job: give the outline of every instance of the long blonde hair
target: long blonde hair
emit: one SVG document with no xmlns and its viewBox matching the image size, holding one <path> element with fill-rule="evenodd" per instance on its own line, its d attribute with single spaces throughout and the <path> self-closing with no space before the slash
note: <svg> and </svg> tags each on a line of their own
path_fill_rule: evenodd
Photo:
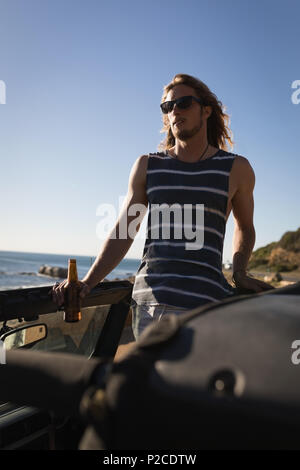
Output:
<svg viewBox="0 0 300 470">
<path fill-rule="evenodd" d="M 168 85 L 165 86 L 164 89 L 161 102 L 165 101 L 169 91 L 177 85 L 182 84 L 192 87 L 195 90 L 196 96 L 203 99 L 205 106 L 211 106 L 212 110 L 211 114 L 207 121 L 207 135 L 208 143 L 213 146 L 228 151 L 230 146 L 232 150 L 234 142 L 232 140 L 233 134 L 229 127 L 230 118 L 225 112 L 225 108 L 220 100 L 219 101 L 214 93 L 199 79 L 186 74 L 177 74 Z M 175 141 L 168 118 L 168 116 L 163 114 L 163 128 L 161 129 L 161 133 L 166 133 L 166 137 L 159 146 L 159 150 L 167 150 L 175 145 Z"/>
</svg>

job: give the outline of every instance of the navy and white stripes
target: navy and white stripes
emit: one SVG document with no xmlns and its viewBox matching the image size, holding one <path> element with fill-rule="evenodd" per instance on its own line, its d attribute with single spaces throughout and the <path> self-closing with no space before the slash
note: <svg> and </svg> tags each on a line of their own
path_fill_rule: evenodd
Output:
<svg viewBox="0 0 300 470">
<path fill-rule="evenodd" d="M 222 257 L 226 223 L 226 214 L 230 172 L 236 155 L 219 149 L 216 155 L 202 161 L 191 163 L 183 162 L 172 157 L 167 152 L 148 155 L 147 186 L 149 208 L 147 226 L 147 237 L 145 242 L 142 260 L 136 275 L 132 298 L 138 304 L 158 305 L 165 304 L 178 307 L 191 308 L 210 302 L 214 302 L 234 294 L 235 290 L 226 280 L 222 272 Z M 188 206 L 192 219 L 188 219 L 183 216 L 178 219 L 174 213 L 166 219 L 161 213 L 158 219 L 156 211 L 163 205 L 170 207 L 175 206 L 181 208 L 184 215 Z M 202 207 L 202 219 L 203 223 L 199 223 L 197 210 Z M 182 234 L 179 240 L 176 231 L 182 224 Z M 192 241 L 188 235 L 191 231 L 198 236 Z M 165 239 L 164 231 L 169 226 L 168 239 Z M 198 235 L 202 232 L 203 243 L 199 243 Z M 187 244 L 192 244 L 192 249 L 187 249 Z"/>
</svg>

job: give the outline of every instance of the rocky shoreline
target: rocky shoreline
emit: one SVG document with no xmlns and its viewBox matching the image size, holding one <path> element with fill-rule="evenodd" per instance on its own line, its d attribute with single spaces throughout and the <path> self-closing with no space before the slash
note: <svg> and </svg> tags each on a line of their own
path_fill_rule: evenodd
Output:
<svg viewBox="0 0 300 470">
<path fill-rule="evenodd" d="M 249 275 L 258 279 L 260 279 L 270 284 L 274 287 L 281 287 L 295 283 L 291 281 L 284 280 L 282 275 L 279 273 L 271 273 L 262 276 L 257 274 L 254 272 L 249 271 Z M 66 279 L 69 271 L 65 268 L 43 265 L 39 269 L 39 273 L 47 276 L 56 278 L 61 279 Z M 133 285 L 135 281 L 135 275 L 131 275 L 121 278 L 118 277 L 111 279 L 104 278 L 102 282 L 121 281 L 125 280 L 131 282 Z M 226 279 L 229 284 L 234 285 L 232 281 L 232 271 L 224 270 L 223 273 Z"/>
</svg>

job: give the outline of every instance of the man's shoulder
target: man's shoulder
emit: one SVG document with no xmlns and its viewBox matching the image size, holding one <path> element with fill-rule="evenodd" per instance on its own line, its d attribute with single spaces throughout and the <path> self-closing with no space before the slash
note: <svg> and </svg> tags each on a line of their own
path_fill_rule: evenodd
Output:
<svg viewBox="0 0 300 470">
<path fill-rule="evenodd" d="M 166 159 L 167 155 L 163 152 L 152 152 L 154 153 L 143 154 L 139 156 L 136 160 L 134 164 L 134 168 L 136 168 L 143 172 L 147 170 L 149 160 L 153 158 L 158 159 Z"/>
<path fill-rule="evenodd" d="M 248 159 L 245 157 L 241 155 L 236 154 L 234 159 L 234 163 L 236 168 L 243 172 L 253 172 L 253 169 Z"/>
<path fill-rule="evenodd" d="M 147 161 L 150 158 L 166 158 L 167 156 L 165 152 L 161 152 L 155 151 L 157 152 L 148 152 L 150 153 L 140 155 L 137 160 L 143 161 Z"/>
<path fill-rule="evenodd" d="M 254 188 L 255 182 L 255 173 L 248 159 L 244 156 L 237 154 L 231 154 L 235 156 L 232 171 L 232 175 L 233 179 L 237 182 L 237 187 L 249 187 Z"/>
</svg>

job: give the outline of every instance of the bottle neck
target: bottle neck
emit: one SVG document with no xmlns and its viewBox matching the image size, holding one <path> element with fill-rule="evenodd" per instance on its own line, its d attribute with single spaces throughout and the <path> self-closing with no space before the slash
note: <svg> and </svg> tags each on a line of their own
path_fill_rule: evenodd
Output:
<svg viewBox="0 0 300 470">
<path fill-rule="evenodd" d="M 76 260 L 69 260 L 68 265 L 68 281 L 71 282 L 78 281 L 77 268 L 76 264 Z"/>
</svg>

